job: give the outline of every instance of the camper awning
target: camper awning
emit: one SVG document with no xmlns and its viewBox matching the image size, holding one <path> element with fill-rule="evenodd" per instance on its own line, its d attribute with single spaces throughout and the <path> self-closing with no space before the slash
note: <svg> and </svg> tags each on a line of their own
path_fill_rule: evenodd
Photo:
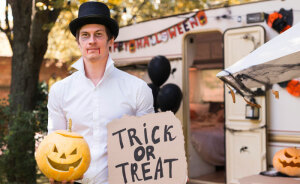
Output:
<svg viewBox="0 0 300 184">
<path fill-rule="evenodd" d="M 258 95 L 250 88 L 257 88 L 263 86 L 267 86 L 268 89 L 273 84 L 289 80 L 295 78 L 300 77 L 300 22 L 283 33 L 277 36 L 260 47 L 231 66 L 217 74 L 217 76 L 226 83 L 227 83 L 237 90 L 242 96 L 254 96 Z"/>
</svg>

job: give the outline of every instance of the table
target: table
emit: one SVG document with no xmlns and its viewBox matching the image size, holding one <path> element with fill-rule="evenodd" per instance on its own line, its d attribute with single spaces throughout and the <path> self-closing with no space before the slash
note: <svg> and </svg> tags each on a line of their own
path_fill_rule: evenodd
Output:
<svg viewBox="0 0 300 184">
<path fill-rule="evenodd" d="M 259 175 L 253 175 L 249 176 L 239 179 L 240 184 L 300 184 L 300 177 L 281 177 L 277 176 L 275 177 Z"/>
</svg>

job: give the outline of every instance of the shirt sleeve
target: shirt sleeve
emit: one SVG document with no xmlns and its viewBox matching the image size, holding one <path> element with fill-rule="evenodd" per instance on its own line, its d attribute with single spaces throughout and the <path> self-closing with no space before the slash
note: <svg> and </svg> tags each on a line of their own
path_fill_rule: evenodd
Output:
<svg viewBox="0 0 300 184">
<path fill-rule="evenodd" d="M 65 117 L 63 112 L 61 102 L 62 104 L 62 97 L 61 99 L 62 93 L 63 92 L 59 87 L 58 82 L 54 84 L 53 84 L 50 90 L 48 98 L 48 102 L 47 106 L 48 110 L 48 133 L 50 133 L 56 130 L 61 129 L 66 129 L 67 127 L 67 121 Z"/>
<path fill-rule="evenodd" d="M 153 96 L 152 91 L 144 81 L 141 86 L 137 95 L 137 107 L 136 116 L 141 116 L 150 113 L 154 113 L 153 100 Z"/>
</svg>

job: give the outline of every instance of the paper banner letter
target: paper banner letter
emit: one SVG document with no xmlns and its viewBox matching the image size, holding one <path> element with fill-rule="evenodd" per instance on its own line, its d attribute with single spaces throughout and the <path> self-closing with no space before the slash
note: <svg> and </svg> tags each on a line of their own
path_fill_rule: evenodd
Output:
<svg viewBox="0 0 300 184">
<path fill-rule="evenodd" d="M 198 23 L 194 17 L 192 17 L 190 18 L 189 19 L 190 24 L 193 30 L 194 26 L 198 26 Z"/>
<path fill-rule="evenodd" d="M 144 49 L 147 45 L 149 48 L 150 44 L 149 41 L 149 37 L 147 36 L 145 36 L 144 39 L 144 47 L 143 45 Z"/>
<path fill-rule="evenodd" d="M 182 29 L 181 24 L 177 24 L 176 26 L 179 34 L 183 34 L 184 33 Z"/>
<path fill-rule="evenodd" d="M 176 37 L 176 31 L 175 26 L 170 28 L 168 30 L 171 40 L 173 37 Z"/>
</svg>

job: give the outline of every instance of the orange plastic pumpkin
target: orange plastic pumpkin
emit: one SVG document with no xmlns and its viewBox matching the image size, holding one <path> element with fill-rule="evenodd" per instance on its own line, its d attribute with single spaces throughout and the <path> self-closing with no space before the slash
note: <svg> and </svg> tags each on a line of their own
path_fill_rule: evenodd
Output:
<svg viewBox="0 0 300 184">
<path fill-rule="evenodd" d="M 40 144 L 35 154 L 35 158 L 39 167 L 43 174 L 49 178 L 53 178 L 57 181 L 65 181 L 75 180 L 81 177 L 85 173 L 89 166 L 91 158 L 90 157 L 90 151 L 87 143 L 81 135 L 77 133 L 64 130 L 58 130 L 45 137 L 45 138 Z"/>
<path fill-rule="evenodd" d="M 292 176 L 300 176 L 300 149 L 294 148 L 286 148 L 276 152 L 276 153 L 273 158 L 273 165 L 276 170 L 287 175 Z"/>
</svg>

